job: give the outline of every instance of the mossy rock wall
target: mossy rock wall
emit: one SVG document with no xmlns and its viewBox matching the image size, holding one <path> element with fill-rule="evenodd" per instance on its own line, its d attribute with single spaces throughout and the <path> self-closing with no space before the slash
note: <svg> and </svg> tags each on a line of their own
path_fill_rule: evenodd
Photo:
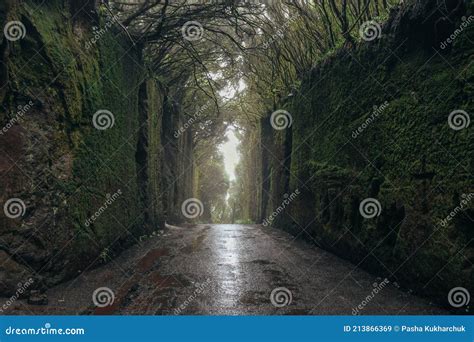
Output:
<svg viewBox="0 0 474 342">
<path fill-rule="evenodd" d="M 162 126 L 165 90 L 149 76 L 143 65 L 139 47 L 133 46 L 120 29 L 110 24 L 111 19 L 93 10 L 95 6 L 85 6 L 78 12 L 72 1 L 27 1 L 7 8 L 0 7 L 1 28 L 9 21 L 18 20 L 25 24 L 26 34 L 24 38 L 14 42 L 6 41 L 2 35 L 0 68 L 6 72 L 2 77 L 0 117 L 3 128 L 17 118 L 0 136 L 2 152 L 0 158 L 2 207 L 9 198 L 20 198 L 25 204 L 25 215 L 15 219 L 7 217 L 2 209 L 0 216 L 0 296 L 14 292 L 18 283 L 33 277 L 37 287 L 50 286 L 112 257 L 144 235 L 162 227 L 164 220 L 162 201 L 162 173 L 163 167 Z M 97 129 L 93 123 L 93 115 L 100 110 L 106 110 L 113 114 L 113 126 L 103 130 Z M 25 113 L 18 116 L 20 105 Z"/>
<path fill-rule="evenodd" d="M 445 303 L 449 290 L 460 285 L 474 293 L 474 191 L 473 182 L 474 138 L 472 125 L 460 130 L 453 130 L 448 123 L 448 115 L 455 110 L 464 110 L 473 118 L 474 108 L 474 25 L 465 28 L 447 48 L 441 48 L 441 43 L 468 18 L 474 19 L 472 4 L 452 10 L 448 22 L 443 11 L 432 11 L 437 7 L 433 1 L 418 1 L 416 5 L 395 10 L 383 28 L 381 38 L 339 51 L 317 66 L 304 78 L 299 94 L 280 104 L 293 116 L 293 126 L 285 132 L 273 131 L 270 139 L 274 147 L 272 164 L 267 177 L 271 178 L 270 209 L 265 211 L 267 215 L 283 202 L 284 196 L 298 189 L 302 192 L 291 205 L 287 215 L 278 215 L 274 224 L 336 253 L 376 274 L 383 274 L 403 287 Z M 380 215 L 370 219 L 360 216 L 359 205 L 365 198 L 376 198 L 381 204 Z M 454 217 L 447 222 L 442 220 L 455 211 Z M 284 154 L 291 143 L 292 155 Z M 292 130 L 290 142 L 287 132 Z"/>
<path fill-rule="evenodd" d="M 187 121 L 181 111 L 181 103 L 184 93 L 179 86 L 167 90 L 168 95 L 164 98 L 161 142 L 163 150 L 162 182 L 163 186 L 162 200 L 167 222 L 174 224 L 185 222 L 188 219 L 183 215 L 181 207 L 183 202 L 189 198 L 195 197 L 193 190 L 194 184 L 195 168 L 193 154 L 193 134 L 191 129 L 186 129 L 182 131 Z"/>
</svg>

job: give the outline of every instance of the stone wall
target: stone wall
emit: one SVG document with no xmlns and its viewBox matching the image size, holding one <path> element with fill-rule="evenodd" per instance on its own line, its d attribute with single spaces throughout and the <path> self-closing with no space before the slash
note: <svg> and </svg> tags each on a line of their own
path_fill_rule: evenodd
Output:
<svg viewBox="0 0 474 342">
<path fill-rule="evenodd" d="M 474 142 L 472 126 L 455 131 L 448 123 L 448 117 L 454 110 L 463 110 L 472 116 L 474 112 L 474 23 L 467 27 L 446 47 L 441 47 L 444 41 L 473 14 L 472 2 L 467 9 L 455 1 L 449 1 L 437 10 L 436 1 L 416 1 L 416 3 L 393 11 L 379 39 L 359 44 L 356 48 L 340 50 L 315 67 L 305 78 L 297 95 L 284 101 L 279 109 L 286 109 L 293 117 L 293 126 L 283 131 L 271 130 L 261 141 L 272 150 L 271 155 L 262 149 L 263 157 L 271 160 L 266 176 L 271 181 L 266 202 L 262 203 L 264 220 L 297 188 L 301 193 L 290 205 L 286 215 L 278 215 L 273 224 L 348 259 L 374 273 L 386 276 L 403 287 L 445 303 L 450 288 L 462 286 L 474 293 L 474 189 L 473 184 Z M 358 207 L 365 198 L 375 198 L 380 204 L 380 215 L 373 218 L 363 218 Z M 452 212 L 456 212 L 453 219 L 442 221 Z"/>
<path fill-rule="evenodd" d="M 163 160 L 166 147 L 163 138 L 164 120 L 168 119 L 167 90 L 151 77 L 143 65 L 140 46 L 134 45 L 106 13 L 96 13 L 95 2 L 57 1 L 24 1 L 20 4 L 2 4 L 0 8 L 1 27 L 12 21 L 19 21 L 24 25 L 25 37 L 11 42 L 3 36 L 0 41 L 1 70 L 0 119 L 3 129 L 0 135 L 0 160 L 1 184 L 0 201 L 3 207 L 11 199 L 15 199 L 21 215 L 17 216 L 4 210 L 0 211 L 0 296 L 12 294 L 18 283 L 34 277 L 36 287 L 46 287 L 78 274 L 85 269 L 108 260 L 143 236 L 163 227 L 166 216 L 165 209 L 174 210 L 163 205 L 168 183 L 163 181 L 164 171 L 181 167 L 180 161 Z M 180 192 L 184 183 L 179 181 L 173 185 Z M 177 205 L 179 201 L 170 194 L 167 199 Z M 185 145 L 185 138 L 176 139 L 178 144 Z M 173 112 L 174 120 L 179 120 L 179 112 Z"/>
</svg>

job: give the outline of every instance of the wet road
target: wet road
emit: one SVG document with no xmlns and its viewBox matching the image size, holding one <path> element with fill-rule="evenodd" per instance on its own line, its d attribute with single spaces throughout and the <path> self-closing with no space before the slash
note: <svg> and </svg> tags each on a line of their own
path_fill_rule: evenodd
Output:
<svg viewBox="0 0 474 342">
<path fill-rule="evenodd" d="M 83 271 L 78 278 L 51 289 L 47 292 L 49 302 L 47 306 L 28 305 L 25 301 L 17 301 L 8 313 L 61 314 L 149 314 L 153 315 L 194 314 L 244 315 L 253 314 L 352 314 L 354 309 L 359 306 L 359 314 L 434 314 L 447 313 L 424 300 L 401 291 L 394 286 L 359 269 L 350 263 L 303 241 L 295 240 L 285 232 L 256 225 L 198 225 L 189 227 L 169 227 L 156 236 L 149 237 L 125 252 L 119 257 L 96 269 Z M 104 303 L 111 304 L 104 307 L 99 307 Z"/>
</svg>

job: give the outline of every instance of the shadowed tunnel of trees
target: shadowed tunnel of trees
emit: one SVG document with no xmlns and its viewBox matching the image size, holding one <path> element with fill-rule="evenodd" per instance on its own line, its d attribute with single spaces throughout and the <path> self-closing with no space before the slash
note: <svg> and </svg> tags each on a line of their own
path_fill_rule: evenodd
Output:
<svg viewBox="0 0 474 342">
<path fill-rule="evenodd" d="M 126 249 L 169 225 L 186 226 L 201 223 L 263 224 L 267 229 L 278 228 L 342 257 L 375 274 L 389 278 L 406 289 L 446 305 L 448 290 L 460 285 L 474 293 L 473 137 L 469 124 L 473 106 L 473 3 L 465 0 L 300 0 L 289 1 L 93 0 L 7 1 L 0 4 L 0 18 L 6 33 L 0 40 L 0 68 L 2 205 L 12 198 L 19 203 L 21 215 L 12 215 L 6 208 L 0 218 L 0 296 L 13 294 L 18 283 L 32 277 L 35 290 L 43 291 L 73 277 L 83 270 L 112 261 Z M 229 135 L 239 158 L 228 155 Z M 234 173 L 228 174 L 229 163 L 235 165 Z"/>
</svg>

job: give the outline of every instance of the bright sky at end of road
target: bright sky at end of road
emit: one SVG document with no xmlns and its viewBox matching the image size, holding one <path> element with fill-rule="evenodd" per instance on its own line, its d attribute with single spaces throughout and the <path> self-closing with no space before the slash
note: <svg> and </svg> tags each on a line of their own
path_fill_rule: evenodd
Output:
<svg viewBox="0 0 474 342">
<path fill-rule="evenodd" d="M 229 127 L 226 133 L 226 137 L 229 139 L 219 147 L 224 157 L 224 163 L 225 169 L 228 175 L 230 180 L 235 180 L 235 168 L 239 161 L 240 157 L 239 153 L 237 148 L 240 143 L 234 133 L 234 127 Z"/>
</svg>

